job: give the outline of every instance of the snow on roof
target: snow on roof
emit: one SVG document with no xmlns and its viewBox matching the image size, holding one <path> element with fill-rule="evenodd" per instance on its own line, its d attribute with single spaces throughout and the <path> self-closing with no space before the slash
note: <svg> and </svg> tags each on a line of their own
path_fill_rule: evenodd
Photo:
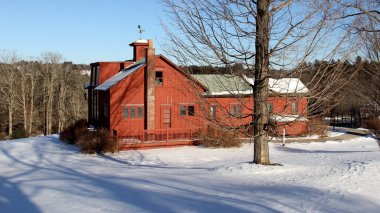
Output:
<svg viewBox="0 0 380 213">
<path fill-rule="evenodd" d="M 104 82 L 100 85 L 95 88 L 95 90 L 105 91 L 107 90 L 119 82 L 126 77 L 130 75 L 146 64 L 146 62 L 145 58 L 141 60 L 129 66 L 130 67 L 125 68 L 115 75 Z"/>
<path fill-rule="evenodd" d="M 285 78 L 277 79 L 269 78 L 269 89 L 274 93 L 288 94 L 291 93 L 306 93 L 309 91 L 299 78 Z M 249 83 L 253 85 L 254 83 L 254 78 L 247 78 L 245 75 L 244 77 Z"/>
<path fill-rule="evenodd" d="M 277 122 L 285 122 L 302 121 L 307 121 L 309 120 L 305 117 L 298 115 L 278 115 L 272 114 L 274 115 L 270 115 L 270 118 L 276 121 Z"/>
<path fill-rule="evenodd" d="M 244 75 L 245 81 L 241 78 L 237 76 L 217 74 L 196 74 L 198 75 L 191 75 L 209 89 L 207 94 L 216 95 L 243 95 L 252 94 L 253 92 L 249 84 L 254 84 L 254 78 L 249 78 Z M 269 78 L 269 88 L 271 93 L 279 93 L 283 94 L 298 93 L 306 93 L 309 91 L 299 78 L 287 78 L 277 79 Z"/>
<path fill-rule="evenodd" d="M 133 42 L 134 43 L 148 43 L 148 41 L 143 39 L 139 39 Z"/>
<path fill-rule="evenodd" d="M 296 78 L 284 78 L 280 79 L 269 79 L 269 81 L 270 89 L 273 90 L 278 93 L 308 93 L 309 90 L 307 88 L 302 82 L 300 79 Z"/>
</svg>

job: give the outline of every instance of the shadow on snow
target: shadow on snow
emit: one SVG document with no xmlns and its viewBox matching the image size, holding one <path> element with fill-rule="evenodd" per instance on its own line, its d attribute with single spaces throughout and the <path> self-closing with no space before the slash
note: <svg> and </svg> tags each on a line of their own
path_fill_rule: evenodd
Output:
<svg viewBox="0 0 380 213">
<path fill-rule="evenodd" d="M 158 165 L 134 165 L 106 155 L 100 157 L 112 161 L 131 173 L 118 174 L 118 170 L 114 169 L 115 174 L 94 173 L 89 169 L 72 168 L 62 163 L 64 159 L 76 154 L 76 151 L 70 152 L 58 152 L 65 148 L 70 150 L 69 146 L 62 146 L 58 139 L 52 137 L 51 141 L 61 148 L 55 153 L 59 158 L 49 159 L 40 144 L 36 143 L 34 148 L 38 150 L 35 162 L 24 162 L 20 156 L 16 156 L 0 145 L 0 153 L 22 170 L 12 175 L 0 174 L 0 212 L 25 212 L 39 212 L 43 204 L 33 203 L 22 191 L 19 187 L 26 183 L 34 188 L 36 194 L 45 190 L 52 192 L 65 194 L 69 197 L 68 202 L 75 202 L 75 199 L 89 199 L 86 203 L 86 209 L 93 208 L 101 208 L 105 211 L 122 211 L 128 208 L 152 212 L 181 212 L 185 211 L 204 212 L 263 212 L 306 211 L 339 212 L 351 211 L 356 212 L 376 212 L 380 209 L 380 205 L 354 195 L 334 193 L 328 190 L 322 190 L 311 187 L 284 184 L 266 185 L 254 180 L 248 183 L 236 182 L 232 179 L 215 180 L 214 173 L 209 178 L 207 168 L 166 167 Z M 305 153 L 307 151 L 284 147 L 284 151 Z M 119 209 L 111 204 L 106 207 L 96 201 L 107 203 L 111 202 L 118 203 Z M 188 175 L 181 174 L 180 169 L 196 170 Z M 206 174 L 198 175 L 198 169 L 205 169 Z M 40 174 L 32 179 L 27 177 L 33 174 Z M 58 182 L 62 181 L 62 184 L 49 184 L 49 182 Z M 153 169 L 143 169 L 148 167 Z M 320 152 L 320 150 L 311 152 Z"/>
</svg>

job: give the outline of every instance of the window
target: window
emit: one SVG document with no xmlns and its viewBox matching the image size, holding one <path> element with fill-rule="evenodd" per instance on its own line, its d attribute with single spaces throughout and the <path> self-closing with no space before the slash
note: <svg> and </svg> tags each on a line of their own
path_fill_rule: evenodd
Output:
<svg viewBox="0 0 380 213">
<path fill-rule="evenodd" d="M 155 74 L 155 81 L 156 85 L 161 86 L 163 85 L 163 72 L 161 71 L 156 71 Z"/>
<path fill-rule="evenodd" d="M 186 116 L 187 112 L 186 114 L 187 109 L 186 106 L 182 105 L 181 104 L 179 108 L 180 114 L 180 116 Z"/>
<path fill-rule="evenodd" d="M 124 107 L 123 110 L 123 118 L 128 118 L 128 107 Z"/>
<path fill-rule="evenodd" d="M 136 112 L 135 107 L 131 107 L 130 110 L 130 118 L 135 118 L 135 110 Z"/>
<path fill-rule="evenodd" d="M 96 86 L 99 85 L 99 76 L 100 68 L 101 67 L 97 66 L 94 68 L 96 69 L 95 74 L 95 84 Z"/>
<path fill-rule="evenodd" d="M 272 113 L 273 109 L 273 104 L 271 103 L 267 103 L 267 109 L 268 113 Z"/>
<path fill-rule="evenodd" d="M 194 116 L 195 114 L 195 106 L 193 105 L 180 105 L 179 108 L 179 112 L 180 116 Z"/>
<path fill-rule="evenodd" d="M 239 117 L 239 119 L 242 115 L 242 108 L 240 104 L 234 104 L 232 105 L 231 106 L 231 116 L 234 117 Z"/>
<path fill-rule="evenodd" d="M 294 102 L 296 101 L 292 102 L 292 112 L 294 113 L 298 113 L 298 102 Z"/>
<path fill-rule="evenodd" d="M 96 105 L 95 98 L 95 92 L 97 91 L 93 90 L 89 90 L 91 91 L 91 117 L 94 118 L 95 118 L 95 103 Z"/>
<path fill-rule="evenodd" d="M 94 66 L 92 67 L 91 68 L 91 83 L 89 84 L 94 85 L 95 85 L 95 66 Z"/>
<path fill-rule="evenodd" d="M 144 116 L 143 111 L 144 113 L 143 106 L 124 106 L 123 109 L 123 118 L 143 118 Z"/>
<path fill-rule="evenodd" d="M 138 107 L 138 117 L 141 118 L 143 117 L 143 108 L 142 107 Z"/>
<path fill-rule="evenodd" d="M 242 115 L 242 109 L 241 105 L 237 105 L 237 116 L 240 118 Z"/>
<path fill-rule="evenodd" d="M 188 106 L 188 115 L 190 116 L 194 116 L 195 112 L 194 110 L 194 106 Z"/>
<path fill-rule="evenodd" d="M 98 66 L 93 66 L 91 69 L 91 85 L 93 86 L 97 86 L 99 83 L 99 73 L 100 67 Z"/>
<path fill-rule="evenodd" d="M 211 106 L 210 109 L 210 114 L 211 118 L 216 118 L 216 107 L 215 106 Z"/>
<path fill-rule="evenodd" d="M 98 120 L 99 116 L 99 102 L 98 91 L 94 90 L 92 90 L 92 118 L 96 120 Z"/>
<path fill-rule="evenodd" d="M 108 104 L 104 104 L 103 107 L 103 115 L 106 119 L 108 117 L 108 113 L 109 109 L 108 108 Z"/>
</svg>

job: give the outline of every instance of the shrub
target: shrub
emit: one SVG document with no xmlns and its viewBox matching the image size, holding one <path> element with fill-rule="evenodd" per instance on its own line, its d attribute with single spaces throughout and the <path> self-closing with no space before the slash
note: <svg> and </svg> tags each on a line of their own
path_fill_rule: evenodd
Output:
<svg viewBox="0 0 380 213">
<path fill-rule="evenodd" d="M 328 135 L 328 125 L 319 118 L 314 118 L 310 120 L 308 125 L 309 134 L 316 135 L 317 135 L 321 138 L 327 137 Z"/>
<path fill-rule="evenodd" d="M 379 119 L 375 117 L 376 118 L 372 118 L 366 121 L 366 126 L 368 130 L 369 128 L 370 133 L 376 138 L 379 143 L 380 146 L 380 119 Z"/>
<path fill-rule="evenodd" d="M 16 125 L 16 127 L 15 127 L 11 136 L 11 139 L 15 139 L 24 138 L 30 137 L 29 136 L 23 125 Z"/>
<path fill-rule="evenodd" d="M 239 139 L 240 131 L 214 127 L 209 127 L 199 132 L 199 139 L 198 144 L 206 147 L 223 148 L 236 147 L 240 147 L 242 143 L 243 142 Z"/>
<path fill-rule="evenodd" d="M 88 125 L 87 120 L 80 120 L 78 121 L 61 132 L 60 139 L 70 144 L 75 144 L 80 147 L 82 152 L 90 154 L 97 153 L 99 154 L 107 152 L 114 152 L 118 150 L 117 144 L 114 138 L 107 129 L 99 129 L 95 131 L 89 131 L 87 127 Z"/>
<path fill-rule="evenodd" d="M 0 140 L 5 140 L 7 138 L 7 134 L 3 132 L 0 132 Z"/>
<path fill-rule="evenodd" d="M 70 144 L 75 144 L 75 143 L 79 136 L 88 132 L 88 128 L 87 130 L 88 125 L 87 120 L 83 119 L 76 122 L 68 127 L 63 131 L 60 134 L 60 139 Z"/>
<path fill-rule="evenodd" d="M 96 131 L 88 131 L 78 137 L 75 143 L 80 146 L 83 153 L 92 154 L 96 153 L 99 154 L 107 152 L 111 152 L 113 153 L 117 151 L 118 149 L 117 144 L 115 139 L 109 132 L 109 130 L 105 129 L 100 129 Z"/>
</svg>

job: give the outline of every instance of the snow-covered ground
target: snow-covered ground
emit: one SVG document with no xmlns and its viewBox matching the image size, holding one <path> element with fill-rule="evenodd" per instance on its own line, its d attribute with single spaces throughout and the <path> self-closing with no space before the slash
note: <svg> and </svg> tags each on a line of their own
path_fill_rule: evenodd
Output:
<svg viewBox="0 0 380 213">
<path fill-rule="evenodd" d="M 240 148 L 230 149 L 209 149 L 198 147 L 186 147 L 122 152 L 117 154 L 98 155 L 83 155 L 73 146 L 67 145 L 58 140 L 56 135 L 19 140 L 0 142 L 0 212 L 340 212 L 380 212 L 380 149 L 373 139 L 364 137 L 338 142 L 314 143 L 294 143 L 283 147 L 277 144 L 270 144 L 272 162 L 280 163 L 285 166 L 260 166 L 248 163 L 252 158 L 252 146 L 247 144 Z"/>
</svg>

